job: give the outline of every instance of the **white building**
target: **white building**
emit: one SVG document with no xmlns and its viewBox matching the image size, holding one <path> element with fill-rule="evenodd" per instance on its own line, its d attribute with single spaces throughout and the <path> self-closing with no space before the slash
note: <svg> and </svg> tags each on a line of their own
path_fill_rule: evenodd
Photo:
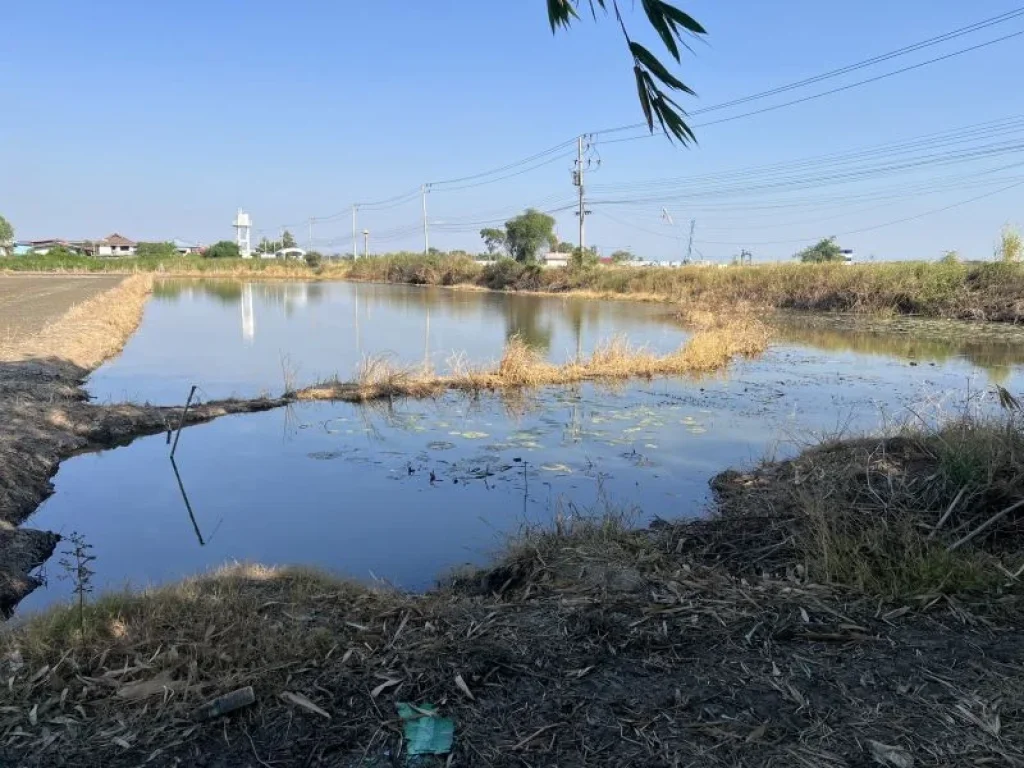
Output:
<svg viewBox="0 0 1024 768">
<path fill-rule="evenodd" d="M 136 253 L 137 243 L 117 233 L 114 233 L 95 243 L 95 253 L 99 256 L 131 256 Z"/>
</svg>

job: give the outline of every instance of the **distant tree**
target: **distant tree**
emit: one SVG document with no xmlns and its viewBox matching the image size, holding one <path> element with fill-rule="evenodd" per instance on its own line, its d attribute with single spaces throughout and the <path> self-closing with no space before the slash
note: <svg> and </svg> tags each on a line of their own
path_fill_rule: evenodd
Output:
<svg viewBox="0 0 1024 768">
<path fill-rule="evenodd" d="M 505 249 L 507 244 L 507 235 L 504 229 L 492 228 L 485 228 L 480 230 L 480 235 L 484 242 L 488 254 L 493 255 L 497 252 Z"/>
<path fill-rule="evenodd" d="M 567 242 L 563 241 L 564 242 L 559 242 L 554 250 L 558 253 L 567 254 L 572 254 L 576 250 L 576 246 L 572 243 Z"/>
<path fill-rule="evenodd" d="M 939 260 L 940 263 L 947 264 L 959 264 L 961 260 L 958 251 L 954 250 L 947 250 Z"/>
<path fill-rule="evenodd" d="M 296 241 L 293 235 L 287 229 L 282 233 L 281 248 L 292 248 L 297 247 Z"/>
<path fill-rule="evenodd" d="M 259 253 L 271 254 L 281 249 L 281 243 L 278 241 L 272 241 L 263 236 L 257 245 L 256 252 Z"/>
<path fill-rule="evenodd" d="M 539 248 L 547 242 L 552 235 L 555 224 L 553 217 L 531 208 L 522 214 L 506 222 L 505 228 L 506 242 L 506 247 L 511 256 L 518 262 L 523 263 L 533 261 Z"/>
<path fill-rule="evenodd" d="M 683 119 L 684 111 L 661 87 L 693 96 L 693 91 L 668 71 L 664 64 L 645 47 L 631 38 L 617 0 L 547 0 L 548 16 L 553 33 L 560 27 L 567 28 L 580 18 L 579 8 L 582 4 L 595 20 L 599 8 L 607 15 L 613 15 L 621 30 L 633 61 L 633 69 L 640 103 L 649 129 L 653 132 L 655 119 L 670 140 L 674 138 L 685 144 L 695 140 L 693 132 Z M 706 34 L 705 29 L 690 16 L 665 0 L 642 0 L 641 5 L 650 25 L 658 35 L 671 56 L 678 63 L 680 59 L 680 44 L 688 48 L 687 37 L 695 37 Z"/>
<path fill-rule="evenodd" d="M 815 263 L 844 262 L 845 258 L 840 247 L 836 242 L 834 237 L 823 239 L 814 245 L 806 248 L 794 255 L 794 258 L 804 263 Z"/>
<path fill-rule="evenodd" d="M 240 258 L 240 251 L 237 243 L 230 241 L 219 241 L 207 249 L 203 254 L 207 258 Z"/>
<path fill-rule="evenodd" d="M 78 254 L 67 248 L 61 245 L 58 245 L 53 247 L 46 249 L 46 257 L 56 259 L 67 259 L 76 257 Z"/>
<path fill-rule="evenodd" d="M 575 247 L 572 253 L 570 263 L 573 268 L 577 269 L 581 269 L 595 266 L 599 261 L 597 250 L 593 247 L 583 248 Z"/>
<path fill-rule="evenodd" d="M 9 250 L 13 248 L 14 238 L 14 229 L 7 219 L 0 215 L 0 255 L 6 255 Z"/>
<path fill-rule="evenodd" d="M 141 258 L 155 258 L 159 259 L 175 257 L 179 255 L 177 250 L 174 244 L 170 242 L 140 242 L 137 247 L 136 255 Z"/>
<path fill-rule="evenodd" d="M 633 254 L 626 250 L 617 250 L 611 254 L 610 258 L 615 264 L 625 263 L 633 260 Z"/>
<path fill-rule="evenodd" d="M 557 235 L 553 231 L 548 240 L 548 248 L 549 252 L 556 252 L 559 244 L 559 240 Z"/>
<path fill-rule="evenodd" d="M 1002 229 L 995 254 L 998 259 L 1007 262 L 1019 262 L 1024 254 L 1024 242 L 1020 233 L 1017 228 L 1009 224 Z"/>
<path fill-rule="evenodd" d="M 308 251 L 304 257 L 306 264 L 310 267 L 315 269 L 321 267 L 325 258 L 320 252 L 314 251 Z"/>
</svg>

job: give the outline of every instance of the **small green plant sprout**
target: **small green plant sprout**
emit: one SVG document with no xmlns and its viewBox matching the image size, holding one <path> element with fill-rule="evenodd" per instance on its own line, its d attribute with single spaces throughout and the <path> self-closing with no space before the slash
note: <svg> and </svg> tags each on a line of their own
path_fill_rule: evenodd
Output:
<svg viewBox="0 0 1024 768">
<path fill-rule="evenodd" d="M 77 596 L 78 617 L 80 630 L 84 632 L 84 624 L 86 596 L 93 591 L 92 578 L 95 572 L 89 565 L 96 560 L 96 556 L 92 554 L 93 546 L 87 543 L 81 534 L 74 532 L 68 536 L 69 548 L 62 551 L 63 557 L 58 562 L 65 575 L 59 578 L 73 581 L 74 586 L 73 591 Z"/>
</svg>

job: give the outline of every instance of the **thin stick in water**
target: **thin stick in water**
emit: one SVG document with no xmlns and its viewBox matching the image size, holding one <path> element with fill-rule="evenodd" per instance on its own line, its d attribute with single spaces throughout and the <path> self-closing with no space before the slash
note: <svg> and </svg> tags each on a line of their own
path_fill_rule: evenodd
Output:
<svg viewBox="0 0 1024 768">
<path fill-rule="evenodd" d="M 179 425 L 174 441 L 170 455 L 173 458 L 177 447 L 181 432 L 184 427 L 190 405 L 197 388 L 196 384 L 192 386 L 186 402 Z"/>
</svg>

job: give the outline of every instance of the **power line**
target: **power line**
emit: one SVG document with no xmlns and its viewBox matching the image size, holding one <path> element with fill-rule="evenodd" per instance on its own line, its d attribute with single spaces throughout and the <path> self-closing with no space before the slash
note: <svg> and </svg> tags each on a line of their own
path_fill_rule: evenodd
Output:
<svg viewBox="0 0 1024 768">
<path fill-rule="evenodd" d="M 825 73 L 718 104 L 692 110 L 687 114 L 695 116 L 758 100 L 846 74 L 861 69 L 963 36 L 982 29 L 1009 21 L 1024 15 L 1024 7 L 1020 7 L 994 17 L 977 22 L 941 35 L 911 44 Z M 596 135 L 613 133 L 647 127 L 647 123 L 636 123 L 628 125 L 591 132 Z M 998 42 L 1006 38 L 1001 38 L 978 47 Z M 942 57 L 917 66 L 942 60 Z M 716 123 L 706 123 L 693 126 L 700 127 Z M 633 140 L 647 137 L 643 136 L 625 140 Z M 908 70 L 899 70 L 896 74 Z M 965 52 L 976 48 L 968 48 Z"/>
<path fill-rule="evenodd" d="M 1017 187 L 1024 186 L 1024 180 L 1019 180 L 1002 188 L 966 199 L 952 204 L 913 215 L 866 227 L 835 233 L 836 237 L 872 231 L 923 218 L 950 210 L 1003 193 Z M 814 239 L 813 237 L 797 239 L 757 242 L 731 242 L 702 240 L 703 244 L 742 246 L 755 246 L 802 243 Z"/>
</svg>

